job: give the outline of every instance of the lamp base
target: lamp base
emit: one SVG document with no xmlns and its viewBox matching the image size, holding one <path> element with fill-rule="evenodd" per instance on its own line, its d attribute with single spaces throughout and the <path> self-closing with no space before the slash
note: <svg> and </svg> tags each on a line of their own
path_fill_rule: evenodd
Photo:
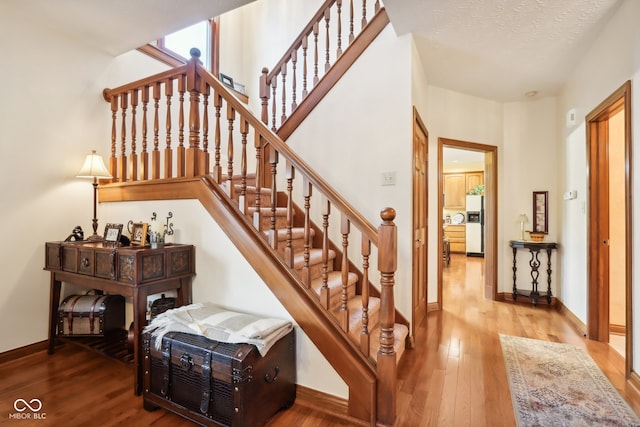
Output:
<svg viewBox="0 0 640 427">
<path fill-rule="evenodd" d="M 90 242 L 99 242 L 103 241 L 103 237 L 98 235 L 94 233 L 93 235 L 89 236 L 86 240 Z"/>
</svg>

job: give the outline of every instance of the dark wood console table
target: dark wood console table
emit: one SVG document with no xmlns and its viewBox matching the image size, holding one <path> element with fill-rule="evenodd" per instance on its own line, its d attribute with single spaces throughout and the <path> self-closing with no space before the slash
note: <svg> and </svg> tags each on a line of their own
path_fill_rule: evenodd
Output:
<svg viewBox="0 0 640 427">
<path fill-rule="evenodd" d="M 513 252 L 513 299 L 516 300 L 518 295 L 526 296 L 531 298 L 531 302 L 535 306 L 540 298 L 545 298 L 548 304 L 551 304 L 552 293 L 551 288 L 551 255 L 553 250 L 558 248 L 555 242 L 544 243 L 546 242 L 538 242 L 513 240 L 509 242 Z M 531 290 L 526 290 L 518 289 L 517 284 L 517 252 L 520 248 L 529 250 L 531 257 L 529 263 L 531 270 Z M 541 250 L 546 251 L 547 257 L 547 291 L 539 291 L 538 286 L 539 268 L 541 264 L 539 258 L 539 254 Z"/>
<path fill-rule="evenodd" d="M 148 246 L 109 247 L 101 242 L 82 242 L 49 242 L 45 244 L 45 270 L 51 271 L 50 288 L 50 310 L 48 339 L 50 355 L 54 352 L 57 336 L 58 310 L 60 302 L 61 283 L 65 282 L 88 289 L 93 289 L 112 294 L 118 294 L 132 298 L 133 308 L 133 342 L 134 394 L 139 395 L 142 391 L 142 361 L 141 332 L 146 324 L 147 296 L 175 289 L 177 290 L 177 305 L 191 304 L 191 281 L 195 273 L 195 248 L 191 245 L 169 244 L 162 247 L 152 249 Z"/>
</svg>

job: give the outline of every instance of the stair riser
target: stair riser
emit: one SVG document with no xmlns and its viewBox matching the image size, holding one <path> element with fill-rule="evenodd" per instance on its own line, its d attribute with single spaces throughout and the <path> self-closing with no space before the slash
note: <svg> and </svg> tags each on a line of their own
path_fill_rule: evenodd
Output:
<svg viewBox="0 0 640 427">
<path fill-rule="evenodd" d="M 314 265 L 310 265 L 310 275 L 311 280 L 313 280 L 322 277 L 323 266 L 321 262 Z M 334 261 L 330 260 L 327 265 L 327 271 L 333 271 L 333 262 Z M 302 277 L 302 268 L 300 268 L 295 270 L 297 274 L 301 277 Z"/>
<path fill-rule="evenodd" d="M 266 231 L 271 229 L 271 214 L 267 212 L 263 212 L 260 216 L 260 230 Z M 276 229 L 282 229 L 287 227 L 287 220 L 286 215 L 276 215 L 276 226 L 275 224 Z M 247 214 L 252 218 L 253 218 L 253 214 Z"/>
<path fill-rule="evenodd" d="M 330 295 L 329 308 L 330 312 L 336 310 L 341 306 L 342 300 L 342 291 L 341 289 L 333 295 Z M 355 283 L 348 285 L 347 290 L 347 300 L 348 300 L 356 296 L 355 287 Z"/>
<path fill-rule="evenodd" d="M 352 323 L 350 326 L 349 334 L 356 342 L 360 342 L 360 337 L 362 330 L 362 318 L 358 322 Z M 374 311 L 369 311 L 368 330 L 370 334 L 377 326 L 379 322 L 379 309 Z"/>
<path fill-rule="evenodd" d="M 304 249 L 304 238 L 301 238 L 297 239 L 292 239 L 292 242 L 291 240 L 293 251 L 294 253 L 298 252 L 302 252 Z M 283 256 L 284 256 L 284 252 L 287 244 L 286 240 L 281 240 L 278 242 L 278 246 L 277 251 Z"/>
</svg>

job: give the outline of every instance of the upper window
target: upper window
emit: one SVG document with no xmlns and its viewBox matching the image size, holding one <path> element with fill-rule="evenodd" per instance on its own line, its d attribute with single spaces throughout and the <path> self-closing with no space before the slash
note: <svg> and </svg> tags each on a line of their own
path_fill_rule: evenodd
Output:
<svg viewBox="0 0 640 427">
<path fill-rule="evenodd" d="M 198 48 L 201 53 L 200 59 L 207 69 L 210 65 L 210 28 L 209 21 L 204 21 L 168 35 L 158 41 L 158 48 L 165 49 L 177 54 L 186 60 L 190 59 L 190 50 L 194 47 Z"/>
<path fill-rule="evenodd" d="M 218 75 L 218 50 L 219 37 L 218 30 L 219 26 L 217 17 L 196 24 L 168 35 L 156 41 L 143 46 L 137 49 L 147 54 L 172 66 L 177 66 L 184 63 L 189 60 L 191 56 L 189 52 L 194 47 L 198 48 L 201 53 L 200 59 L 205 67 L 215 75 Z"/>
</svg>

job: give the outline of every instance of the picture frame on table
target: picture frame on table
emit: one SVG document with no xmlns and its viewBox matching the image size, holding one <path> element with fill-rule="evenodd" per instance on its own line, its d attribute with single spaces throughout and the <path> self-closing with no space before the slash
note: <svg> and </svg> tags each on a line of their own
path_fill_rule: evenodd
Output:
<svg viewBox="0 0 640 427">
<path fill-rule="evenodd" d="M 234 87 L 234 83 L 232 78 L 222 73 L 220 73 L 220 81 L 227 86 L 233 89 Z"/>
<path fill-rule="evenodd" d="M 116 245 L 120 242 L 120 238 L 122 233 L 123 224 L 106 223 L 104 231 L 103 240 L 105 244 Z"/>
<path fill-rule="evenodd" d="M 548 191 L 533 191 L 533 231 L 548 234 Z"/>
<path fill-rule="evenodd" d="M 132 223 L 131 228 L 131 245 L 138 245 L 143 246 L 147 244 L 147 239 L 148 223 L 142 222 L 138 222 L 136 223 Z"/>
</svg>

